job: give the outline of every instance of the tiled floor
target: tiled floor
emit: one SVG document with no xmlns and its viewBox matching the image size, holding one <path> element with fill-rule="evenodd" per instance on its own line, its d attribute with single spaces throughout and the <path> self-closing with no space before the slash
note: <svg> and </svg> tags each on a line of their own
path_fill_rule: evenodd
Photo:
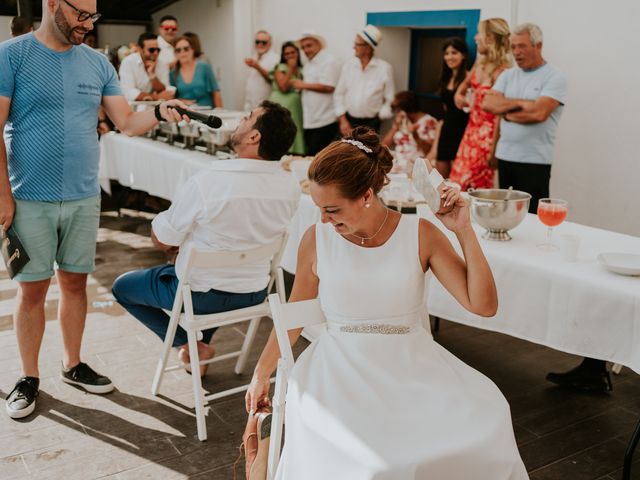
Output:
<svg viewBox="0 0 640 480">
<path fill-rule="evenodd" d="M 83 350 L 86 361 L 116 382 L 117 392 L 104 396 L 90 395 L 58 381 L 62 341 L 56 316 L 57 292 L 54 284 L 47 303 L 47 329 L 41 354 L 41 392 L 35 416 L 16 422 L 0 411 L 0 478 L 4 480 L 23 478 L 72 479 L 114 478 L 121 479 L 231 479 L 245 418 L 242 394 L 212 404 L 207 419 L 209 440 L 201 444 L 196 438 L 190 377 L 182 371 L 168 374 L 158 399 L 148 393 L 161 342 L 132 319 L 118 305 L 109 305 L 109 288 L 115 277 L 123 271 L 164 262 L 163 255 L 153 250 L 148 239 L 149 219 L 127 212 L 123 218 L 104 215 L 98 245 L 98 269 L 89 282 L 90 304 Z M 555 388 L 543 380 L 547 371 L 567 369 L 577 364 L 578 358 L 506 336 L 443 322 L 436 339 L 456 355 L 494 380 L 510 402 L 520 452 L 533 480 L 619 479 L 625 446 L 640 415 L 640 377 L 627 369 L 614 378 L 614 392 L 606 395 L 587 395 Z M 0 270 L 0 350 L 0 397 L 5 398 L 19 373 L 17 350 L 9 322 L 16 286 Z M 232 362 L 224 362 L 208 373 L 203 383 L 210 392 L 249 381 L 249 375 L 239 378 L 232 373 Z M 215 342 L 220 354 L 237 346 L 243 336 L 231 327 L 216 333 Z M 250 362 L 254 362 L 269 330 L 268 321 L 264 321 Z M 631 478 L 640 479 L 640 462 Z M 242 468 L 238 468 L 238 477 L 243 478 Z"/>
</svg>

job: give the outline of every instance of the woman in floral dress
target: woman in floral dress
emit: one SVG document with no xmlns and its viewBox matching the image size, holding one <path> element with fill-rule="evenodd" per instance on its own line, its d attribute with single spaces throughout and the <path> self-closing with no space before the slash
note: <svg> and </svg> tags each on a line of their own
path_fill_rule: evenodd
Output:
<svg viewBox="0 0 640 480">
<path fill-rule="evenodd" d="M 499 74 L 511 65 L 509 54 L 510 46 L 510 33 L 508 25 L 504 19 L 492 18 L 480 22 L 475 39 L 479 56 L 469 75 L 459 86 L 455 98 L 456 104 L 459 108 L 470 109 L 469 121 L 452 167 L 450 180 L 460 185 L 463 191 L 472 188 L 492 188 L 495 167 L 489 163 L 494 153 L 499 117 L 482 110 L 481 105 L 486 92 L 491 89 Z"/>
</svg>

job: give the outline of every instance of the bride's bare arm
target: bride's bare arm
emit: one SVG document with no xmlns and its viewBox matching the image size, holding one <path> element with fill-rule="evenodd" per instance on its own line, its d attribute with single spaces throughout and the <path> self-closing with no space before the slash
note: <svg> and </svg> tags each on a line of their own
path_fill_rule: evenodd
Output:
<svg viewBox="0 0 640 480">
<path fill-rule="evenodd" d="M 311 226 L 304 234 L 299 247 L 295 278 L 289 302 L 301 301 L 316 298 L 318 294 L 319 280 L 315 272 L 316 251 L 315 238 L 315 226 Z M 269 404 L 268 397 L 271 376 L 275 370 L 280 353 L 274 329 L 272 330 L 268 340 L 256 365 L 250 386 L 245 397 L 247 412 L 254 411 L 260 406 Z M 298 329 L 289 331 L 290 344 L 294 345 L 301 333 L 302 329 Z"/>
<path fill-rule="evenodd" d="M 464 259 L 460 258 L 447 238 L 439 228 L 425 220 L 421 220 L 420 229 L 420 257 L 424 271 L 428 266 L 440 282 L 464 308 L 473 313 L 483 316 L 494 316 L 498 307 L 497 293 L 492 273 L 468 218 L 468 208 L 464 199 L 458 194 L 454 211 L 440 217 L 447 228 L 454 232 L 462 248 Z"/>
</svg>

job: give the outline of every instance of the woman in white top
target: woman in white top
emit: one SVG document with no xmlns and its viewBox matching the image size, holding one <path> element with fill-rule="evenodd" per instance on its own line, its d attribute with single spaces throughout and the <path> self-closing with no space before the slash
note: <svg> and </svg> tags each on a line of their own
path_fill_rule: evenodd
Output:
<svg viewBox="0 0 640 480">
<path fill-rule="evenodd" d="M 299 357 L 290 376 L 286 412 L 286 439 L 276 478 L 294 480 L 302 479 L 397 480 L 409 479 L 450 480 L 522 480 L 528 477 L 515 443 L 508 404 L 492 381 L 462 362 L 435 342 L 421 321 L 426 317 L 425 292 L 428 269 L 467 310 L 489 317 L 497 310 L 497 295 L 492 275 L 470 223 L 468 207 L 456 189 L 446 189 L 443 201 L 455 208 L 438 219 L 457 236 L 465 258 L 460 258 L 439 228 L 426 220 L 387 209 L 377 197 L 393 164 L 390 153 L 371 129 L 356 128 L 350 137 L 333 143 L 317 155 L 310 168 L 311 196 L 322 212 L 321 221 L 307 230 L 300 245 L 296 275 L 290 302 L 319 297 L 328 327 Z M 259 360 L 245 401 L 248 412 L 268 403 L 269 380 L 280 354 L 273 333 Z M 293 343 L 300 331 L 289 332 Z"/>
</svg>

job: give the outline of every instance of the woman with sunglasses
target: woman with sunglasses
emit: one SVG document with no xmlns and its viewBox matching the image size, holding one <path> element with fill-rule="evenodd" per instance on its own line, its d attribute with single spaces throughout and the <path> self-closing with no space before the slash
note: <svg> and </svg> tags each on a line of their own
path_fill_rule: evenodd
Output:
<svg viewBox="0 0 640 480">
<path fill-rule="evenodd" d="M 176 97 L 185 100 L 189 100 L 202 106 L 222 108 L 222 97 L 213 70 L 209 64 L 198 60 L 201 53 L 199 42 L 194 41 L 194 37 L 181 36 L 176 40 L 174 51 L 176 58 L 176 64 L 170 75 L 171 85 L 176 86 Z"/>
<path fill-rule="evenodd" d="M 303 79 L 299 48 L 293 42 L 287 41 L 282 45 L 280 62 L 270 75 L 272 79 L 272 92 L 269 98 L 270 101 L 280 104 L 290 111 L 297 128 L 297 133 L 293 144 L 290 149 L 290 153 L 304 155 L 306 152 L 303 133 L 303 122 L 301 92 L 292 88 L 292 81 Z"/>
</svg>

